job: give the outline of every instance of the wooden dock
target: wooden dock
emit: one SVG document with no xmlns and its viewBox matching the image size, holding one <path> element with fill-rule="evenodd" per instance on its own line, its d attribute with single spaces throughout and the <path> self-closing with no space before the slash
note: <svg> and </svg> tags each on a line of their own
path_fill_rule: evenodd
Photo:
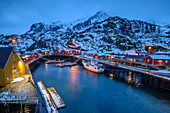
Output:
<svg viewBox="0 0 170 113">
<path fill-rule="evenodd" d="M 58 109 L 64 108 L 65 106 L 64 102 L 63 101 L 56 91 L 52 86 L 51 88 L 47 88 L 47 89 L 52 97 L 54 101 L 57 106 Z"/>
<path fill-rule="evenodd" d="M 120 61 L 103 60 L 99 60 L 95 59 L 99 62 L 105 65 L 106 69 L 104 70 L 108 70 L 113 73 L 117 74 L 118 77 L 120 73 L 123 74 L 123 77 L 128 77 L 130 75 L 130 77 L 134 82 L 136 78 L 137 80 L 138 78 L 137 82 L 138 80 L 142 86 L 147 85 L 152 86 L 156 88 L 168 90 L 170 90 L 170 75 L 160 73 L 152 72 L 152 70 L 146 68 L 148 68 L 148 65 L 138 63 L 130 62 L 131 63 Z M 55 57 L 63 59 L 64 58 L 69 59 L 73 62 L 76 61 L 76 63 L 81 64 L 82 59 L 83 60 L 87 60 L 91 58 L 90 57 L 81 55 L 78 56 L 74 55 L 46 55 L 44 56 L 43 56 L 39 59 L 44 58 L 55 58 Z M 63 65 L 61 64 L 58 66 L 63 67 Z M 152 69 L 154 69 L 155 68 L 151 66 Z M 130 71 L 132 74 L 128 74 Z M 35 61 L 35 65 L 36 63 L 38 61 Z M 115 58 L 114 60 L 116 60 Z M 65 64 L 64 66 L 66 66 Z M 139 65 L 139 69 L 138 67 Z M 143 66 L 140 66 L 141 65 Z"/>
<path fill-rule="evenodd" d="M 37 85 L 41 94 L 41 95 L 43 98 L 44 104 L 45 102 L 46 109 L 48 113 L 58 113 L 58 109 L 61 108 L 65 107 L 65 105 L 61 98 L 55 90 L 54 88 L 50 88 L 46 89 L 42 82 L 43 81 L 39 81 L 38 83 L 37 81 Z"/>
</svg>

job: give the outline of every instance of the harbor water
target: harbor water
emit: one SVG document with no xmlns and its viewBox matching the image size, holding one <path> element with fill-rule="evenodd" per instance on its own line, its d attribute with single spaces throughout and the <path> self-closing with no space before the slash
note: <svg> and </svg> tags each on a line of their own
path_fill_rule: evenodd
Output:
<svg viewBox="0 0 170 113">
<path fill-rule="evenodd" d="M 109 73 L 97 74 L 86 70 L 81 66 L 78 65 L 76 66 L 59 68 L 53 64 L 47 64 L 43 63 L 32 72 L 34 81 L 42 81 L 46 88 L 54 87 L 66 105 L 65 108 L 59 110 L 60 113 L 117 113 L 170 113 L 170 98 L 169 100 L 170 95 L 164 91 L 161 91 L 156 89 L 152 90 L 145 88 L 138 88 L 131 85 L 123 81 L 116 80 L 112 77 L 108 77 Z M 45 113 L 46 111 L 43 103 L 40 111 Z"/>
</svg>

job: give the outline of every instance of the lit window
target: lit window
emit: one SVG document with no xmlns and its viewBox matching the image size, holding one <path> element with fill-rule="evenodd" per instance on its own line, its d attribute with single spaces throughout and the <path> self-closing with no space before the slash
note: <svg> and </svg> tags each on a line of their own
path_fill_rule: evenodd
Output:
<svg viewBox="0 0 170 113">
<path fill-rule="evenodd" d="M 165 60 L 165 63 L 168 63 L 168 60 Z"/>
</svg>

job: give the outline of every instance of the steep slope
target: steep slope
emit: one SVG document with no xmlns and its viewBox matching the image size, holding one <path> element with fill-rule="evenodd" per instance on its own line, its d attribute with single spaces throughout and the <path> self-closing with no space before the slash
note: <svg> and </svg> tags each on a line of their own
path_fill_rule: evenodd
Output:
<svg viewBox="0 0 170 113">
<path fill-rule="evenodd" d="M 170 49 L 170 26 L 163 26 L 149 23 L 144 21 L 138 20 L 129 20 L 125 18 L 117 17 L 112 17 L 103 12 L 98 12 L 92 16 L 87 19 L 83 19 L 69 23 L 63 23 L 59 21 L 50 23 L 36 23 L 32 25 L 29 31 L 22 35 L 0 36 L 1 44 L 11 45 L 9 41 L 13 38 L 16 38 L 18 41 L 16 48 L 20 51 L 24 51 L 27 49 L 42 48 L 44 47 L 52 50 L 57 49 L 64 49 L 68 42 L 76 42 L 83 48 L 91 50 L 95 50 L 104 52 L 105 51 L 113 51 L 118 48 L 122 50 L 139 49 L 143 47 L 141 46 L 148 45 L 153 45 L 160 46 L 162 51 Z"/>
</svg>

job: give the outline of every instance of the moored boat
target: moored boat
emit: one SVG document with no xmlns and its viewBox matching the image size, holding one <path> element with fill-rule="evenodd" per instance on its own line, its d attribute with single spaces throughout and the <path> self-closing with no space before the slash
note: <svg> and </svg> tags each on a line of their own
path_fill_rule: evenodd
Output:
<svg viewBox="0 0 170 113">
<path fill-rule="evenodd" d="M 60 60 L 62 61 L 58 60 L 59 61 L 53 60 L 48 60 L 47 59 L 46 64 L 57 63 L 62 63 L 66 60 Z"/>
<path fill-rule="evenodd" d="M 87 61 L 83 60 L 82 63 L 85 69 L 86 69 L 93 72 L 98 73 L 102 73 L 104 71 L 104 67 L 103 64 L 98 63 L 98 62 L 93 60 Z"/>
</svg>

